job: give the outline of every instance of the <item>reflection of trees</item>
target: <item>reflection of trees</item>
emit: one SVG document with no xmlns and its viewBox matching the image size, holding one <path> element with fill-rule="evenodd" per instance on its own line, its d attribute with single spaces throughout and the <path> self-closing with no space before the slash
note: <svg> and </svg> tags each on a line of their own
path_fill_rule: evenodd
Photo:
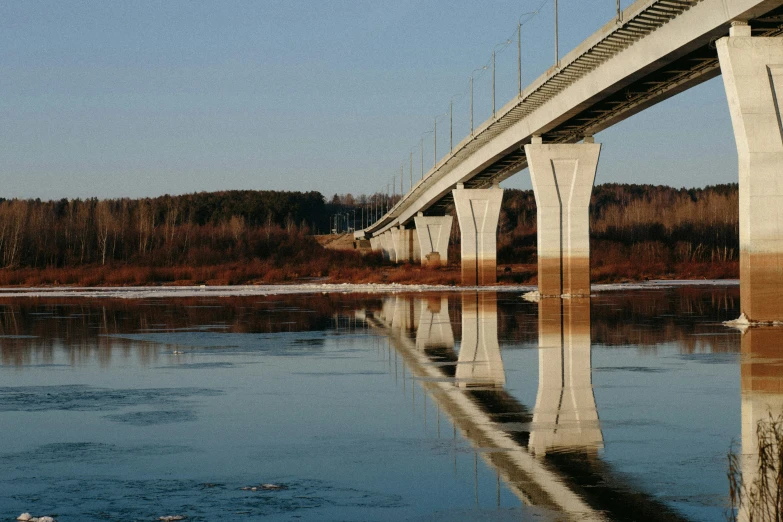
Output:
<svg viewBox="0 0 783 522">
<path fill-rule="evenodd" d="M 268 333 L 304 331 L 320 331 L 341 327 L 357 307 L 375 308 L 380 305 L 380 298 L 340 294 L 315 294 L 266 297 L 236 297 L 221 299 L 192 297 L 165 299 L 73 299 L 29 298 L 0 302 L 0 361 L 5 365 L 26 365 L 34 360 L 40 363 L 51 363 L 55 349 L 66 349 L 71 365 L 94 358 L 107 365 L 114 351 L 126 357 L 134 350 L 143 363 L 155 352 L 154 344 L 136 343 L 106 336 L 149 331 L 169 332 L 186 329 L 207 328 L 213 331 L 236 333 Z"/>
<path fill-rule="evenodd" d="M 381 296 L 352 294 L 302 294 L 296 295 L 213 298 L 188 297 L 162 300 L 29 298 L 0 301 L 0 335 L 6 336 L 0 343 L 0 359 L 5 364 L 23 364 L 34 353 L 39 361 L 51 360 L 52 349 L 67 345 L 74 363 L 93 356 L 108 362 L 111 349 L 131 350 L 123 341 L 100 336 L 154 329 L 164 331 L 209 325 L 220 331 L 236 333 L 269 333 L 293 331 L 320 331 L 350 327 L 354 310 L 380 310 L 383 301 Z M 737 351 L 735 334 L 708 334 L 717 330 L 711 324 L 739 316 L 738 287 L 702 288 L 683 288 L 600 293 L 591 300 L 592 325 L 591 334 L 593 344 L 639 346 L 643 349 L 654 349 L 657 344 L 676 342 L 682 353 Z M 516 293 L 500 294 L 497 302 L 499 340 L 504 343 L 536 343 L 538 338 L 536 305 L 522 301 Z M 454 337 L 462 338 L 462 298 L 458 293 L 426 294 L 435 310 L 443 307 L 450 319 Z M 35 339 L 11 339 L 16 335 L 36 336 Z M 411 324 L 419 320 L 417 316 L 406 320 Z"/>
<path fill-rule="evenodd" d="M 727 330 L 716 329 L 715 324 L 739 316 L 739 287 L 686 287 L 618 292 L 599 292 L 592 298 L 591 309 L 592 320 L 591 335 L 593 345 L 623 346 L 634 345 L 644 350 L 655 349 L 656 345 L 675 342 L 682 353 L 709 352 L 736 352 L 738 348 L 735 335 Z M 500 340 L 533 343 L 537 341 L 536 308 L 532 305 L 521 303 L 517 296 L 501 297 L 498 303 L 499 312 L 498 323 Z"/>
<path fill-rule="evenodd" d="M 684 287 L 680 288 L 632 292 L 620 294 L 600 293 L 593 299 L 592 310 L 593 315 L 592 338 L 594 344 L 615 345 L 635 345 L 651 349 L 659 344 L 676 342 L 681 353 L 707 352 L 737 352 L 739 347 L 734 335 L 722 330 L 712 335 L 716 330 L 715 324 L 735 318 L 739 315 L 739 287 L 715 287 L 711 288 Z"/>
</svg>

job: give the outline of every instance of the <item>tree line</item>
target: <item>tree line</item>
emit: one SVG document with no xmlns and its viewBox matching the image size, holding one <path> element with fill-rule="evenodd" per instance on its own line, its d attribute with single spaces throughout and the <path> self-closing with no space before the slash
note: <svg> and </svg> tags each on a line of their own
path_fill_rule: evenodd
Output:
<svg viewBox="0 0 783 522">
<path fill-rule="evenodd" d="M 318 256 L 321 249 L 309 235 L 329 230 L 330 217 L 337 212 L 357 211 L 360 216 L 377 204 L 382 195 L 334 195 L 328 203 L 319 192 L 227 191 L 140 199 L 0 200 L 0 268 L 53 268 L 121 263 L 154 266 L 201 266 L 254 259 L 272 260 L 281 264 L 301 261 L 303 255 Z M 738 260 L 738 184 L 717 185 L 698 189 L 675 189 L 667 186 L 606 184 L 594 187 L 590 209 L 593 265 L 597 267 L 635 258 L 668 266 L 678 263 L 731 262 Z M 535 199 L 532 191 L 506 189 L 498 229 L 498 260 L 502 263 L 535 263 L 536 227 Z M 459 232 L 455 219 L 452 247 L 458 246 Z"/>
<path fill-rule="evenodd" d="M 11 268 L 26 267 L 33 268 L 75 266 L 91 264 L 103 265 L 115 261 L 161 265 L 193 262 L 202 263 L 249 255 L 268 257 L 272 236 L 307 234 L 312 227 L 322 225 L 327 212 L 323 196 L 319 192 L 226 191 L 139 199 L 64 199 L 53 201 L 0 199 L 0 267 Z M 257 239 L 266 239 L 269 248 L 259 245 Z"/>
<path fill-rule="evenodd" d="M 600 271 L 602 267 L 617 272 L 620 265 L 647 267 L 659 274 L 669 271 L 680 276 L 686 264 L 703 263 L 727 264 L 726 269 L 730 271 L 739 258 L 739 225 L 738 184 L 727 184 L 688 189 L 663 186 L 623 184 L 605 184 L 594 187 L 589 213 L 590 223 L 592 267 Z M 535 199 L 532 191 L 506 190 L 499 224 L 498 247 L 498 261 L 506 263 L 534 263 L 536 254 L 536 220 Z"/>
</svg>

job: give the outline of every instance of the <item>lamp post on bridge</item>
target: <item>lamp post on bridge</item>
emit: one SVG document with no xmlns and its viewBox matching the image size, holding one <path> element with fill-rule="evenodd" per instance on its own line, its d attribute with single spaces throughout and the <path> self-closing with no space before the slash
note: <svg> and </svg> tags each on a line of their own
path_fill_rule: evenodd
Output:
<svg viewBox="0 0 783 522">
<path fill-rule="evenodd" d="M 555 24 L 554 29 L 555 29 L 554 33 L 555 39 L 555 66 L 559 67 L 560 62 L 559 57 L 559 45 L 558 22 L 558 0 L 554 0 L 554 20 Z"/>
<path fill-rule="evenodd" d="M 450 133 L 450 137 L 449 141 L 450 147 L 449 146 L 450 154 L 453 150 L 453 103 L 455 98 L 463 97 L 464 93 L 459 93 L 452 96 L 449 103 L 449 113 Z"/>
<path fill-rule="evenodd" d="M 473 99 L 473 91 L 474 73 L 477 71 L 486 70 L 488 66 L 484 65 L 484 66 L 475 69 L 471 72 L 470 79 L 470 131 L 472 136 L 474 128 L 473 107 L 474 106 Z"/>
<path fill-rule="evenodd" d="M 410 190 L 412 191 L 413 186 L 412 169 L 412 151 L 413 150 L 409 151 L 409 165 L 410 185 Z"/>
<path fill-rule="evenodd" d="M 420 149 L 421 169 L 421 178 L 423 181 L 423 137 L 420 137 Z"/>
<path fill-rule="evenodd" d="M 511 42 L 511 38 L 505 42 L 500 44 L 497 44 L 493 50 L 492 55 L 492 115 L 494 119 L 496 112 L 496 84 L 495 80 L 496 76 L 496 54 L 498 47 L 503 47 L 504 50 Z"/>
<path fill-rule="evenodd" d="M 521 98 L 522 92 L 522 85 L 521 62 L 521 18 L 518 22 L 517 36 L 518 58 L 517 64 L 518 66 L 518 93 Z"/>
</svg>

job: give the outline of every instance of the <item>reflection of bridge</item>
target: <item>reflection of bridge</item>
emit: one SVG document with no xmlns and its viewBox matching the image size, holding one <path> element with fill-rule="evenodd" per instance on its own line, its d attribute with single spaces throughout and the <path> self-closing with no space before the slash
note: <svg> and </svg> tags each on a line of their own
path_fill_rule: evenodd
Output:
<svg viewBox="0 0 783 522">
<path fill-rule="evenodd" d="M 637 0 L 615 21 L 608 23 L 515 97 L 444 156 L 386 215 L 355 235 L 359 238 L 369 238 L 373 247 L 397 261 L 445 262 L 451 216 L 444 216 L 446 206 L 454 203 L 460 227 L 463 282 L 471 285 L 496 282 L 496 231 L 503 194 L 497 183 L 529 166 L 537 204 L 539 285 L 541 295 L 582 295 L 590 293 L 588 207 L 601 145 L 593 143 L 592 135 L 654 104 L 723 73 L 739 155 L 742 311 L 753 320 L 783 319 L 783 304 L 776 298 L 783 283 L 783 213 L 777 212 L 783 193 L 774 179 L 783 165 L 783 131 L 777 94 L 783 80 L 783 38 L 774 38 L 783 32 L 783 0 Z"/>
<path fill-rule="evenodd" d="M 457 354 L 446 298 L 393 296 L 386 299 L 380 313 L 366 315 L 369 325 L 384 330 L 414 376 L 471 443 L 483 450 L 482 457 L 498 471 L 513 492 L 525 503 L 548 508 L 582 520 L 626 519 L 631 520 L 683 520 L 678 514 L 646 494 L 629 488 L 598 456 L 603 443 L 591 381 L 590 310 L 589 299 L 546 299 L 539 308 L 539 385 L 535 408 L 532 412 L 504 389 L 505 376 L 497 333 L 497 312 L 496 295 L 488 293 L 467 293 L 462 296 L 462 339 Z"/>
</svg>

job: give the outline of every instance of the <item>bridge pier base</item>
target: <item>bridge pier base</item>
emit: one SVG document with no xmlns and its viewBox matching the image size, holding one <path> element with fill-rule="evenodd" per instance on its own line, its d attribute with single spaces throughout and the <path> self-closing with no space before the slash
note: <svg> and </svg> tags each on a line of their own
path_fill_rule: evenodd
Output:
<svg viewBox="0 0 783 522">
<path fill-rule="evenodd" d="M 422 265 L 439 266 L 446 266 L 448 263 L 448 244 L 453 220 L 452 216 L 427 216 L 419 215 L 414 218 L 416 229 L 416 240 L 418 248 L 418 256 Z"/>
<path fill-rule="evenodd" d="M 411 247 L 413 231 L 400 227 L 391 229 L 391 235 L 396 256 L 393 260 L 397 263 L 409 262 L 411 259 Z"/>
<path fill-rule="evenodd" d="M 381 240 L 378 236 L 374 236 L 370 238 L 371 251 L 376 252 L 382 252 L 382 247 Z"/>
<path fill-rule="evenodd" d="M 396 255 L 393 242 L 392 235 L 391 231 L 388 230 L 379 235 L 384 260 L 396 262 Z"/>
<path fill-rule="evenodd" d="M 497 283 L 497 229 L 503 194 L 503 190 L 498 187 L 494 187 L 490 189 L 464 189 L 460 183 L 457 188 L 452 191 L 461 233 L 461 268 L 463 285 L 485 285 Z"/>
<path fill-rule="evenodd" d="M 421 257 L 418 234 L 416 229 L 414 228 L 407 231 L 409 235 L 410 245 L 410 258 L 411 262 L 415 263 L 419 263 L 421 261 Z"/>
<path fill-rule="evenodd" d="M 783 130 L 781 108 L 783 101 L 783 39 L 771 37 L 751 37 L 750 26 L 741 24 L 731 26 L 730 35 L 717 41 L 717 49 L 734 131 L 739 163 L 740 302 L 742 312 L 750 322 L 783 321 L 783 209 Z"/>
<path fill-rule="evenodd" d="M 538 143 L 526 145 L 525 149 L 537 206 L 537 236 L 538 282 L 539 293 L 543 296 L 585 296 L 590 294 L 589 206 L 601 145 L 593 143 L 591 137 L 581 144 L 542 144 L 539 137 Z"/>
</svg>

